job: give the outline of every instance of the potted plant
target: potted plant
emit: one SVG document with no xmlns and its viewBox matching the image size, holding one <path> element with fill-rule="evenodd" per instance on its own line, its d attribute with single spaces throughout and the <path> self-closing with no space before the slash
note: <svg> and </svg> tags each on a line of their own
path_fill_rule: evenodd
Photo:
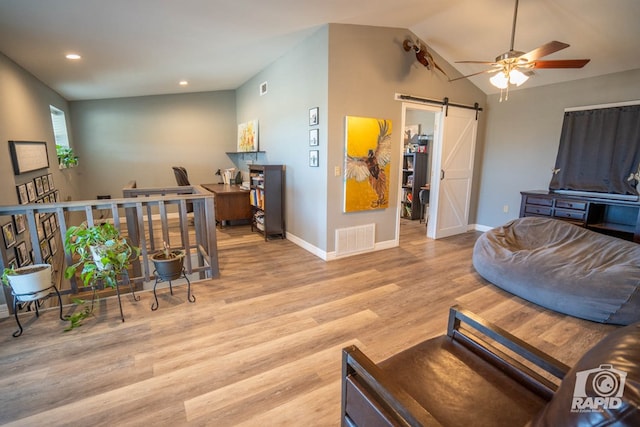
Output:
<svg viewBox="0 0 640 427">
<path fill-rule="evenodd" d="M 93 287 L 95 297 L 97 283 L 114 288 L 118 287 L 118 279 L 129 267 L 132 261 L 139 256 L 141 250 L 129 243 L 111 223 L 105 223 L 89 227 L 85 222 L 78 226 L 69 227 L 65 235 L 65 249 L 69 254 L 78 256 L 77 261 L 65 269 L 65 276 L 68 280 L 78 272 L 85 287 Z M 85 309 L 72 318 L 71 328 L 80 325 L 80 321 L 91 314 L 92 309 Z"/>
<path fill-rule="evenodd" d="M 3 284 L 12 288 L 12 293 L 17 297 L 19 301 L 32 301 L 43 297 L 49 294 L 48 288 L 52 287 L 51 274 L 51 264 L 36 264 L 18 268 L 9 267 L 4 269 L 1 280 Z"/>
<path fill-rule="evenodd" d="M 58 159 L 59 165 L 61 169 L 73 167 L 78 165 L 78 158 L 70 147 L 56 144 L 56 151 Z"/>
<path fill-rule="evenodd" d="M 111 223 L 105 223 L 89 227 L 85 222 L 80 225 L 69 227 L 65 236 L 65 250 L 72 255 L 78 255 L 79 259 L 65 270 L 65 278 L 71 278 L 78 270 L 85 286 L 91 286 L 100 280 L 106 286 L 116 288 L 118 276 L 129 267 L 132 260 L 138 257 L 140 252 L 139 248 L 132 246 L 126 238 L 121 236 L 118 230 Z"/>
<path fill-rule="evenodd" d="M 163 241 L 164 249 L 155 253 L 151 256 L 151 260 L 153 261 L 156 273 L 163 281 L 170 281 L 178 279 L 183 273 L 183 264 L 185 253 L 181 250 L 171 250 L 169 246 L 166 242 Z"/>
</svg>

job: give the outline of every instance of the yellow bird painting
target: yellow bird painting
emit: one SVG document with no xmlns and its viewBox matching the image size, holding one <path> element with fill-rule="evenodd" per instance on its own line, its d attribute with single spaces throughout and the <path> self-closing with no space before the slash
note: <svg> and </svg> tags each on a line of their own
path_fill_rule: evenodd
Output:
<svg viewBox="0 0 640 427">
<path fill-rule="evenodd" d="M 354 117 L 347 117 L 347 154 L 345 172 L 346 183 L 345 200 L 345 211 L 351 211 L 384 208 L 388 207 L 389 191 L 388 175 L 389 171 L 389 163 L 391 159 L 391 121 L 378 119 Z M 368 190 L 363 187 L 364 183 L 368 183 Z"/>
</svg>

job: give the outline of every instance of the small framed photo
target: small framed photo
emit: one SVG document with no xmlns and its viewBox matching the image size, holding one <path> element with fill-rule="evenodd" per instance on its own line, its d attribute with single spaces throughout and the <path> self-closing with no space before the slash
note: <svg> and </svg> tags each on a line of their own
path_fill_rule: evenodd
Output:
<svg viewBox="0 0 640 427">
<path fill-rule="evenodd" d="M 318 107 L 314 107 L 309 110 L 309 125 L 311 126 L 318 125 L 319 123 L 319 116 L 318 118 L 319 113 L 319 109 Z"/>
<path fill-rule="evenodd" d="M 60 201 L 60 197 L 59 192 L 57 189 L 53 194 L 54 200 L 54 202 L 58 202 Z"/>
<path fill-rule="evenodd" d="M 50 253 L 52 256 L 56 254 L 58 249 L 56 240 L 55 236 L 50 239 L 49 238 L 49 243 Z"/>
<path fill-rule="evenodd" d="M 48 177 L 49 176 L 45 175 L 41 177 L 42 179 L 41 178 L 44 193 L 50 192 L 49 191 L 50 189 L 49 184 Z"/>
<path fill-rule="evenodd" d="M 50 226 L 51 231 L 52 233 L 56 231 L 57 227 L 57 223 L 54 214 L 52 214 L 48 219 Z"/>
<path fill-rule="evenodd" d="M 45 236 L 46 237 L 47 237 L 51 236 L 52 232 L 50 222 L 48 218 L 45 218 L 42 222 L 44 230 Z"/>
<path fill-rule="evenodd" d="M 319 144 L 319 128 L 309 129 L 309 145 L 312 146 L 318 146 Z"/>
<path fill-rule="evenodd" d="M 47 178 L 49 189 L 50 191 L 55 189 L 54 185 L 53 176 L 50 172 L 47 176 Z"/>
<path fill-rule="evenodd" d="M 34 182 L 37 196 L 42 196 L 44 193 L 44 189 L 42 181 L 42 177 L 36 177 L 35 179 L 34 177 Z"/>
<path fill-rule="evenodd" d="M 33 181 L 30 181 L 26 183 L 26 184 L 27 193 L 29 202 L 33 202 L 37 199 L 35 186 Z"/>
<path fill-rule="evenodd" d="M 42 259 L 45 259 L 49 257 L 50 256 L 50 252 L 49 241 L 45 239 L 40 242 L 40 247 L 41 251 Z"/>
<path fill-rule="evenodd" d="M 309 166 L 312 167 L 318 167 L 319 165 L 319 150 L 310 150 L 309 153 Z"/>
<path fill-rule="evenodd" d="M 15 249 L 16 251 L 16 255 L 18 263 L 20 267 L 31 264 L 31 260 L 29 254 L 27 250 L 26 243 L 23 241 L 18 244 Z"/>
<path fill-rule="evenodd" d="M 17 191 L 19 204 L 27 204 L 29 201 L 27 191 L 26 184 L 22 184 L 17 186 Z"/>
<path fill-rule="evenodd" d="M 14 227 L 12 222 L 10 222 L 2 226 L 2 231 L 6 249 L 7 248 L 10 248 L 16 244 L 16 237 Z"/>
<path fill-rule="evenodd" d="M 26 230 L 26 218 L 25 214 L 17 214 L 13 216 L 13 218 L 15 226 L 15 230 L 16 234 L 20 234 Z"/>
</svg>

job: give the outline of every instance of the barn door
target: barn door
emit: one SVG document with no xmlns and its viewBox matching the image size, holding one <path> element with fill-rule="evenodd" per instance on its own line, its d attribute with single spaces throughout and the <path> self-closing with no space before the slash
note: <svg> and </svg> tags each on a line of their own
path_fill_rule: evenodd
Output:
<svg viewBox="0 0 640 427">
<path fill-rule="evenodd" d="M 462 233 L 468 230 L 469 207 L 470 203 L 477 127 L 476 110 L 448 106 L 447 114 L 441 114 L 440 131 L 435 133 L 442 139 L 434 144 L 434 160 L 431 179 L 431 213 L 427 229 L 427 236 L 436 239 Z"/>
</svg>

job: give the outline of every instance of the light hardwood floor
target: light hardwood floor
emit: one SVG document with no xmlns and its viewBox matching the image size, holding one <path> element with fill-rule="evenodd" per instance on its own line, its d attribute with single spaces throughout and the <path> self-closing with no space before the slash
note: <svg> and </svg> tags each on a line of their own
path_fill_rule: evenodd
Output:
<svg viewBox="0 0 640 427">
<path fill-rule="evenodd" d="M 82 328 L 63 334 L 64 323 L 58 320 L 54 311 L 47 311 L 37 319 L 28 313 L 23 319 L 25 330 L 20 338 L 11 338 L 16 325 L 12 317 L 0 321 L 0 423 L 11 425 L 174 426 L 178 425 L 245 426 L 339 426 L 341 348 L 355 343 L 376 362 L 445 330 L 449 306 L 460 304 L 570 365 L 586 350 L 614 327 L 572 318 L 543 309 L 497 289 L 478 276 L 471 264 L 472 247 L 479 233 L 472 232 L 434 242 L 424 236 L 424 223 L 404 221 L 400 247 L 326 263 L 286 240 L 264 240 L 244 226 L 218 231 L 221 279 L 196 283 L 191 288 L 197 299 L 194 304 L 186 302 L 186 287 L 176 287 L 172 298 L 165 289 L 161 291 L 159 310 L 151 312 L 152 293 L 144 291 L 140 302 L 123 297 L 126 322 L 121 323 L 115 298 L 101 300 L 96 318 L 88 319 Z"/>
</svg>

